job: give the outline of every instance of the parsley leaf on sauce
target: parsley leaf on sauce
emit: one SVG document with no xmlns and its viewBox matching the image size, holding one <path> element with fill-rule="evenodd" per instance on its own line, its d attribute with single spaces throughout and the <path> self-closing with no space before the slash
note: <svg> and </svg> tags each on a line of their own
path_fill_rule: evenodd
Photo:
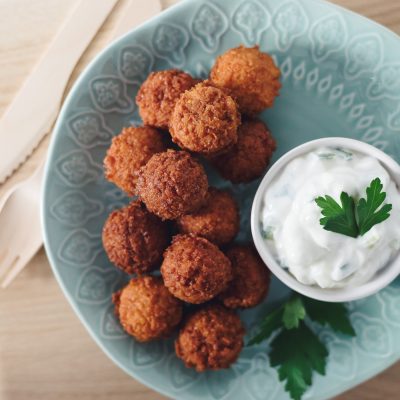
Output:
<svg viewBox="0 0 400 400">
<path fill-rule="evenodd" d="M 375 178 L 366 189 L 367 198 L 362 198 L 358 200 L 357 205 L 354 199 L 345 192 L 342 192 L 340 196 L 341 205 L 336 202 L 331 196 L 327 195 L 316 198 L 315 201 L 320 208 L 323 216 L 320 220 L 320 224 L 327 230 L 355 238 L 368 232 L 373 226 L 382 222 L 389 218 L 392 204 L 385 204 L 379 209 L 386 197 L 386 193 L 382 191 L 383 186 L 379 178 Z"/>
<path fill-rule="evenodd" d="M 386 198 L 386 193 L 382 191 L 383 186 L 379 178 L 377 178 L 372 181 L 370 185 L 366 190 L 367 197 L 366 199 L 362 198 L 358 201 L 357 208 L 357 212 L 359 231 L 360 235 L 364 235 L 368 231 L 375 225 L 384 221 L 390 216 L 390 212 L 392 208 L 392 204 L 385 204 L 378 210 Z"/>
<path fill-rule="evenodd" d="M 331 231 L 356 238 L 359 233 L 355 215 L 355 206 L 353 198 L 349 196 L 346 192 L 342 192 L 340 197 L 341 205 L 338 204 L 331 196 L 319 197 L 315 200 L 317 204 L 322 210 L 321 212 L 324 217 L 320 219 L 320 224 L 323 225 L 325 230 Z"/>
</svg>

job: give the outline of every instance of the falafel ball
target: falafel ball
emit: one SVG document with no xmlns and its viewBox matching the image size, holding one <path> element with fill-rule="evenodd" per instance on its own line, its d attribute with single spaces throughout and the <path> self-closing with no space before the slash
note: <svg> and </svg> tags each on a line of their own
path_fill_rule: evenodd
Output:
<svg viewBox="0 0 400 400">
<path fill-rule="evenodd" d="M 251 246 L 236 245 L 227 251 L 226 255 L 230 260 L 232 265 L 234 278 L 230 283 L 228 287 L 219 297 L 219 298 L 227 308 L 247 308 L 256 306 L 264 299 L 268 292 L 270 281 L 270 272 L 259 256 L 256 250 Z"/>
<path fill-rule="evenodd" d="M 168 150 L 168 151 L 154 155 L 140 171 L 137 183 L 137 190 L 140 198 L 149 210 L 163 219 L 175 219 L 185 214 L 196 211 L 205 204 L 208 187 L 208 182 L 206 174 L 203 167 L 193 158 L 186 152 L 182 151 Z"/>
<path fill-rule="evenodd" d="M 225 289 L 232 278 L 232 270 L 230 261 L 217 247 L 206 239 L 192 235 L 185 235 L 181 234 L 174 237 L 171 246 L 168 247 L 164 253 L 164 259 L 160 269 L 166 286 L 171 293 L 176 297 L 189 303 L 197 304 L 205 302 L 211 299 Z"/>
<path fill-rule="evenodd" d="M 152 155 L 166 150 L 166 146 L 163 141 L 163 135 L 155 129 L 147 126 L 137 127 L 132 126 L 127 128 L 123 128 L 121 133 L 113 138 L 104 160 L 105 174 L 106 178 L 115 184 L 130 196 L 134 196 L 135 192 L 137 177 L 137 173 L 141 167 L 145 165 Z"/>
<path fill-rule="evenodd" d="M 175 69 L 152 72 L 141 86 L 136 97 L 136 102 L 138 106 L 140 116 L 145 124 L 163 129 L 168 129 L 169 121 L 176 102 L 183 92 L 193 87 L 198 81 L 193 78 L 188 74 L 182 71 Z"/>
<path fill-rule="evenodd" d="M 113 211 L 108 217 L 104 225 L 102 233 L 102 239 L 104 248 L 111 262 L 124 271 L 130 274 L 135 273 L 141 274 L 148 272 L 158 266 L 161 261 L 163 252 L 168 245 L 170 239 L 169 235 L 168 228 L 159 218 L 147 211 L 145 207 L 138 201 L 133 201 L 128 205 L 118 210 Z"/>
<path fill-rule="evenodd" d="M 281 85 L 279 81 L 280 71 L 269 54 L 260 51 L 258 46 L 248 48 L 241 46 L 229 50 L 218 57 L 211 71 L 210 76 L 211 80 L 219 87 L 223 87 L 229 89 L 238 103 L 240 112 L 249 115 L 253 115 L 273 105 L 274 99 L 278 96 Z"/>
<path fill-rule="evenodd" d="M 227 368 L 237 360 L 243 346 L 243 339 L 245 331 L 239 317 L 231 310 L 229 310 L 220 305 L 210 305 L 191 315 L 186 321 L 175 342 L 175 350 L 178 357 L 182 359 L 186 366 L 190 368 L 194 368 L 199 372 L 207 370 L 215 370 Z"/>
<path fill-rule="evenodd" d="M 174 142 L 184 149 L 195 152 L 207 154 L 220 152 L 237 142 L 237 129 L 240 123 L 240 117 L 235 100 L 219 88 L 200 83 L 191 89 L 182 94 L 175 106 L 170 121 L 170 132 Z"/>
<path fill-rule="evenodd" d="M 209 157 L 212 163 L 223 177 L 229 180 L 233 183 L 247 183 L 261 176 L 267 167 L 272 155 L 276 148 L 276 143 L 270 132 L 266 126 L 262 121 L 254 119 L 246 121 L 238 128 L 238 141 L 236 145 L 231 148 L 228 152 L 214 157 Z"/>
<path fill-rule="evenodd" d="M 133 278 L 123 289 L 113 295 L 113 301 L 115 305 L 115 312 L 121 323 L 125 331 L 139 341 L 144 342 L 160 338 L 168 337 L 181 320 L 182 314 L 182 303 L 171 295 L 164 285 L 160 277 L 148 276 L 141 277 Z"/>
<path fill-rule="evenodd" d="M 201 236 L 218 245 L 223 245 L 232 241 L 238 232 L 239 228 L 239 214 L 238 207 L 233 197 L 229 192 L 210 187 L 206 205 L 201 208 L 195 213 L 185 215 L 177 219 L 177 226 L 180 233 L 190 233 L 196 235 Z"/>
</svg>

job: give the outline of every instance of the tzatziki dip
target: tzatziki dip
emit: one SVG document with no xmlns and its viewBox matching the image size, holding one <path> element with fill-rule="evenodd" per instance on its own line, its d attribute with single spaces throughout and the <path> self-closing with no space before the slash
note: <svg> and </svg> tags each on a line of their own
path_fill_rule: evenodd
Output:
<svg viewBox="0 0 400 400">
<path fill-rule="evenodd" d="M 299 282 L 309 285 L 317 285 L 322 288 L 336 288 L 359 285 L 368 281 L 396 255 L 400 247 L 400 194 L 394 182 L 385 168 L 375 158 L 348 149 L 323 147 L 291 160 L 274 179 L 263 195 L 263 205 L 261 211 L 261 226 L 263 239 L 280 266 L 288 270 Z M 322 196 L 329 196 L 340 204 L 341 195 L 344 191 L 356 202 L 366 197 L 366 188 L 378 177 L 383 187 L 382 191 L 386 193 L 385 203 L 391 203 L 390 217 L 374 225 L 361 235 L 354 237 L 324 229 L 320 221 L 323 215 L 316 199 Z"/>
</svg>

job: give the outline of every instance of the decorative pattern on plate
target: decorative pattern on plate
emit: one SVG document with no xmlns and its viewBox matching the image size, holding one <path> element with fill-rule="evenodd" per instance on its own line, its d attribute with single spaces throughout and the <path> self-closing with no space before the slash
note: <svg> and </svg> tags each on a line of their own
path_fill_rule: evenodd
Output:
<svg viewBox="0 0 400 400">
<path fill-rule="evenodd" d="M 232 27 L 240 33 L 246 45 L 254 45 L 259 43 L 261 38 L 262 33 L 268 29 L 270 25 L 271 18 L 265 7 L 256 0 L 250 0 L 250 1 L 241 3 L 234 13 L 232 20 Z"/>
<path fill-rule="evenodd" d="M 107 210 L 109 213 L 115 210 L 123 207 L 128 203 L 129 199 L 125 193 L 120 189 L 116 187 L 113 187 L 112 189 L 105 192 L 105 196 L 107 203 Z"/>
<path fill-rule="evenodd" d="M 388 122 L 388 127 L 393 130 L 396 131 L 400 131 L 400 104 L 397 109 L 392 113 L 389 115 Z"/>
<path fill-rule="evenodd" d="M 135 366 L 141 368 L 145 368 L 154 367 L 158 363 L 162 361 L 165 356 L 165 346 L 163 341 L 153 341 L 145 343 L 141 343 L 134 340 L 132 340 L 132 361 Z"/>
<path fill-rule="evenodd" d="M 205 51 L 212 53 L 216 51 L 219 45 L 220 40 L 225 31 L 228 29 L 228 24 L 227 17 L 220 11 L 218 7 L 211 3 L 206 3 L 201 5 L 193 18 L 191 25 L 193 36 L 199 40 Z"/>
<path fill-rule="evenodd" d="M 373 34 L 363 34 L 365 35 L 360 35 L 352 39 L 346 49 L 347 58 L 344 72 L 347 79 L 354 79 L 363 74 L 371 74 L 380 64 L 382 57 L 382 45 L 380 36 Z"/>
<path fill-rule="evenodd" d="M 277 37 L 276 44 L 278 49 L 284 52 L 288 50 L 292 45 L 294 40 L 302 35 L 307 31 L 308 25 L 308 18 L 300 3 L 296 1 L 291 1 L 283 4 L 276 10 L 273 16 L 272 25 L 277 33 Z"/>
<path fill-rule="evenodd" d="M 319 335 L 321 340 L 327 345 L 329 352 L 326 374 L 345 381 L 352 381 L 355 377 L 357 366 L 357 358 L 355 352 L 354 346 L 352 346 L 351 341 L 348 340 L 332 333 L 332 331 L 323 330 Z"/>
<path fill-rule="evenodd" d="M 110 300 L 114 287 L 119 279 L 119 273 L 114 269 L 94 267 L 90 267 L 91 268 L 82 273 L 79 283 L 78 281 L 76 296 L 78 302 L 85 304 L 99 304 Z"/>
<path fill-rule="evenodd" d="M 316 21 L 312 26 L 310 30 L 310 38 L 312 45 L 312 54 L 313 58 L 316 63 L 323 61 L 333 53 L 335 53 L 343 49 L 346 44 L 348 35 L 347 28 L 343 18 L 340 14 L 336 13 L 334 14 L 328 15 Z"/>
<path fill-rule="evenodd" d="M 114 304 L 109 304 L 105 310 L 100 322 L 100 328 L 99 335 L 104 339 L 111 340 L 115 340 L 126 339 L 128 336 L 123 330 L 120 324 L 115 315 L 114 308 Z"/>
<path fill-rule="evenodd" d="M 101 145 L 107 145 L 110 141 L 113 135 L 112 131 L 106 126 L 103 116 L 97 112 L 89 111 L 84 111 L 76 114 L 69 120 L 70 135 L 73 140 L 80 146 L 87 149 Z"/>
<path fill-rule="evenodd" d="M 209 72 L 210 68 L 208 68 L 200 62 L 198 62 L 195 69 L 195 74 L 198 78 L 203 79 L 207 79 L 209 75 Z"/>
<path fill-rule="evenodd" d="M 388 65 L 390 64 L 385 65 L 379 70 L 375 79 L 371 81 L 367 89 L 367 94 L 371 99 L 376 100 L 384 98 L 395 99 L 400 99 L 400 64 L 399 63 Z"/>
<path fill-rule="evenodd" d="M 154 59 L 151 53 L 147 49 L 140 45 L 125 47 L 121 52 L 118 61 L 118 70 L 122 78 L 128 82 L 128 83 L 139 84 L 145 80 L 152 69 L 154 63 Z"/>
<path fill-rule="evenodd" d="M 371 317 L 367 315 L 356 312 L 351 315 L 352 322 L 357 334 L 356 338 L 354 339 L 360 349 L 369 356 L 380 358 L 385 358 L 389 356 L 392 350 L 392 339 L 388 329 L 381 319 Z"/>
<path fill-rule="evenodd" d="M 230 394 L 234 391 L 238 383 L 238 374 L 233 366 L 232 368 L 226 370 L 216 371 L 207 371 L 206 373 L 207 385 L 209 390 L 210 398 L 216 400 L 228 399 Z"/>
<path fill-rule="evenodd" d="M 128 96 L 124 82 L 115 76 L 107 76 L 106 75 L 93 79 L 90 83 L 90 94 L 96 108 L 101 112 L 107 113 L 116 112 L 124 114 L 131 113 L 134 109 L 134 103 Z"/>
<path fill-rule="evenodd" d="M 277 58 L 277 63 L 280 67 L 282 75 L 282 82 L 291 79 L 297 83 L 303 83 L 308 91 L 316 91 L 317 95 L 327 97 L 328 104 L 337 108 L 339 113 L 346 113 L 353 125 L 352 129 L 356 132 L 360 132 L 358 138 L 375 146 L 383 150 L 387 147 L 387 141 L 382 141 L 381 138 L 385 130 L 382 126 L 374 126 L 374 122 L 378 123 L 377 115 L 366 114 L 366 102 L 358 102 L 362 99 L 357 96 L 356 91 L 347 92 L 345 88 L 345 84 L 338 79 L 334 79 L 333 74 L 323 76 L 318 67 L 314 67 L 308 72 L 304 59 L 296 66 L 293 61 L 292 57 L 288 56 L 280 63 Z M 383 123 L 385 121 L 378 121 Z"/>
<path fill-rule="evenodd" d="M 186 59 L 184 51 L 189 42 L 189 35 L 186 29 L 182 28 L 181 26 L 170 24 L 160 24 L 156 28 L 152 38 L 153 47 L 154 51 L 157 56 L 166 60 L 176 67 L 180 67 L 185 64 Z"/>
<path fill-rule="evenodd" d="M 74 150 L 59 159 L 56 166 L 56 171 L 67 186 L 74 187 L 81 187 L 99 179 L 102 175 L 102 167 L 94 162 L 92 158 L 88 152 L 81 150 Z"/>
<path fill-rule="evenodd" d="M 93 262 L 98 254 L 102 251 L 102 246 L 100 238 L 100 235 L 93 235 L 84 229 L 77 229 L 79 230 L 72 231 L 64 240 L 60 246 L 58 256 L 60 260 L 76 267 L 83 267 L 87 266 Z"/>
<path fill-rule="evenodd" d="M 103 205 L 99 201 L 90 199 L 84 194 L 78 191 L 69 191 L 55 201 L 55 203 L 51 206 L 50 211 L 57 220 L 64 224 L 71 226 L 80 226 L 81 224 L 85 224 L 92 218 L 100 215 L 104 209 Z"/>
<path fill-rule="evenodd" d="M 171 354 L 168 359 L 168 365 L 167 369 L 169 373 L 169 379 L 171 384 L 175 391 L 181 391 L 187 389 L 194 384 L 200 379 L 200 375 L 196 371 L 192 369 L 186 368 L 183 362 L 174 355 L 176 354 Z"/>
<path fill-rule="evenodd" d="M 245 387 L 249 394 L 251 399 L 258 400 L 273 399 L 275 396 L 281 384 L 278 379 L 277 371 L 269 366 L 269 359 L 263 352 L 255 355 L 251 361 L 250 368 L 246 373 L 243 379 Z"/>
<path fill-rule="evenodd" d="M 400 305 L 399 288 L 400 284 L 395 283 L 378 293 L 377 297 L 381 304 L 383 308 L 382 315 L 384 319 L 387 323 L 392 324 L 400 328 Z M 400 329 L 399 332 L 400 335 Z"/>
<path fill-rule="evenodd" d="M 75 86 L 65 103 L 55 130 L 54 141 L 46 174 L 44 207 L 45 242 L 48 255 L 67 296 L 92 334 L 111 357 L 131 375 L 168 396 L 181 400 L 197 400 L 203 395 L 214 399 L 245 400 L 283 400 L 289 399 L 278 380 L 277 371 L 268 365 L 268 343 L 244 349 L 237 363 L 229 371 L 198 374 L 187 368 L 174 356 L 172 342 L 148 346 L 136 342 L 123 331 L 115 317 L 109 295 L 122 281 L 123 275 L 112 267 L 102 249 L 101 226 L 110 211 L 127 203 L 128 197 L 104 179 L 101 164 L 105 149 L 114 133 L 133 121 L 138 122 L 138 114 L 133 102 L 135 91 L 150 70 L 179 67 L 203 78 L 207 76 L 216 55 L 241 43 L 252 45 L 259 42 L 262 49 L 268 49 L 282 71 L 282 91 L 273 108 L 262 114 L 278 142 L 276 158 L 296 145 L 323 135 L 347 135 L 363 140 L 388 151 L 399 161 L 400 143 L 399 69 L 400 63 L 400 41 L 395 35 L 333 5 L 312 0 L 223 0 L 216 2 L 209 0 L 187 0 L 174 10 L 164 13 L 145 26 L 116 42 L 97 59 Z M 381 293 L 350 305 L 353 320 L 359 336 L 355 339 L 333 334 L 323 329 L 320 334 L 332 349 L 325 377 L 317 376 L 312 387 L 304 397 L 315 400 L 331 397 L 385 368 L 400 355 L 400 310 L 399 279 Z M 241 208 L 241 230 L 238 240 L 250 240 L 249 219 L 252 199 L 258 183 L 232 186 L 210 171 L 210 181 L 213 185 L 231 189 Z M 241 313 L 246 327 L 254 327 L 266 306 L 261 304 L 259 308 Z M 269 302 L 282 300 L 282 287 L 274 279 Z"/>
</svg>

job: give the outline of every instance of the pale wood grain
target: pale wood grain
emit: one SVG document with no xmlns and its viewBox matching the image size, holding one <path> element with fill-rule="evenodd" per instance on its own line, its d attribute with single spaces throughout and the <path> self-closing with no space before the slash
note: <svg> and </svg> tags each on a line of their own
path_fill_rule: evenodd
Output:
<svg viewBox="0 0 400 400">
<path fill-rule="evenodd" d="M 17 12 L 17 21 L 13 15 L 13 7 L 8 4 L 14 4 L 14 0 L 1 0 L 0 7 L 2 3 L 6 3 L 5 13 L 0 12 L 0 34 L 0 54 L 4 53 L 4 57 L 0 57 L 4 65 L 0 78 L 0 87 L 9 87 L 5 92 L 0 91 L 0 116 L 4 111 L 7 105 L 12 99 L 26 76 L 38 60 L 44 49 L 43 42 L 48 44 L 57 31 L 62 21 L 78 0 L 37 0 L 40 12 L 36 12 L 34 25 L 29 21 L 30 15 L 30 9 L 25 13 Z M 72 74 L 65 91 L 66 95 L 76 79 L 85 67 L 94 57 L 109 41 L 116 21 L 123 10 L 124 1 L 120 1 L 103 25 L 95 38 L 84 53 Z M 0 185 L 0 196 L 12 186 L 28 177 L 44 158 L 48 147 L 50 138 L 46 136 L 25 163 L 18 168 L 15 172 L 4 184 Z M 21 36 L 21 40 L 17 40 L 10 32 L 18 31 L 22 26 L 25 31 L 25 36 Z M 41 40 L 37 46 L 33 44 L 33 39 L 32 31 L 37 32 Z M 28 71 L 13 68 L 21 63 L 29 65 Z M 19 5 L 25 3 L 29 4 L 36 3 L 36 0 L 32 2 L 28 0 L 16 0 Z M 6 49 L 12 49 L 13 56 L 7 61 L 9 51 Z M 27 58 L 23 60 L 25 48 L 29 48 Z M 53 5 L 58 4 L 60 8 L 47 8 L 49 4 Z M 9 83 L 15 80 L 16 85 L 11 88 Z M 51 20 L 50 29 L 46 24 Z M 15 53 L 18 53 L 20 58 L 15 58 Z M 39 14 L 43 20 L 38 22 Z M 11 36 L 11 45 L 7 40 Z M 25 30 L 26 24 L 30 29 Z M 47 36 L 47 41 L 42 37 Z M 3 76 L 4 69 L 7 73 Z M 64 9 L 67 3 L 68 8 Z"/>
<path fill-rule="evenodd" d="M 52 400 L 56 399 L 103 400 L 160 400 L 164 397 L 143 386 L 125 374 L 108 359 L 92 340 L 78 320 L 62 294 L 52 274 L 45 255 L 42 249 L 9 289 L 0 292 L 0 400 Z M 76 0 L 0 0 L 0 116 L 4 110 L 74 4 Z M 338 397 L 337 400 L 394 400 L 399 398 L 400 384 L 400 362 L 390 369 L 366 383 Z M 375 20 L 400 34 L 400 0 L 336 0 L 335 2 Z M 112 31 L 115 21 L 122 9 L 121 4 L 107 20 L 95 40 L 82 57 L 70 80 L 69 88 L 85 66 L 104 45 Z M 35 153 L 0 190 L 0 194 L 10 184 L 27 176 L 44 156 L 48 143 L 47 137 Z M 171 5 L 176 0 L 163 0 L 163 6 Z"/>
</svg>

